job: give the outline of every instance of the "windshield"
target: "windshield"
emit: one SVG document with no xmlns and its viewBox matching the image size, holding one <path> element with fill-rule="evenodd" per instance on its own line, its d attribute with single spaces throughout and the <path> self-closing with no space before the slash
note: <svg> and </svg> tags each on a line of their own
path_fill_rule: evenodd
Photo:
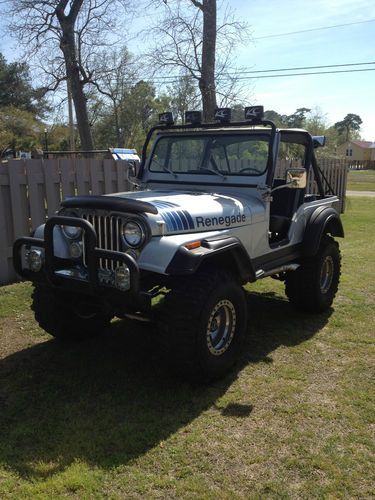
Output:
<svg viewBox="0 0 375 500">
<path fill-rule="evenodd" d="M 259 176 L 265 173 L 267 166 L 270 136 L 269 134 L 233 134 L 229 135 L 217 134 L 197 136 L 180 136 L 161 137 L 156 144 L 151 160 L 149 169 L 153 172 L 168 172 L 172 174 L 198 174 L 237 175 Z"/>
</svg>

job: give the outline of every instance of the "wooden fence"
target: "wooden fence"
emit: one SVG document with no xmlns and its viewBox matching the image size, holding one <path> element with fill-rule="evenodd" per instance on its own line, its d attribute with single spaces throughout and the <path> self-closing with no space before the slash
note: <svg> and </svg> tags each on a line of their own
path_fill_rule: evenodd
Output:
<svg viewBox="0 0 375 500">
<path fill-rule="evenodd" d="M 348 161 L 348 165 L 350 170 L 375 170 L 375 160 L 346 160 Z"/>
<path fill-rule="evenodd" d="M 0 284 L 12 283 L 16 278 L 12 263 L 12 247 L 14 240 L 18 237 L 30 234 L 33 229 L 45 222 L 46 218 L 54 214 L 63 198 L 76 195 L 103 194 L 132 190 L 126 176 L 127 162 L 123 161 L 88 159 L 55 159 L 41 160 L 12 160 L 0 165 Z M 346 181 L 348 165 L 344 160 L 324 160 L 319 162 L 323 171 L 335 192 L 342 199 L 341 212 L 344 208 Z M 314 179 L 310 176 L 309 181 L 309 193 L 318 192 Z M 279 173 L 289 167 L 289 162 L 284 162 L 280 167 Z"/>
<path fill-rule="evenodd" d="M 346 160 L 326 158 L 322 158 L 318 160 L 318 165 L 322 175 L 323 186 L 326 193 L 329 194 L 329 187 L 332 188 L 333 193 L 337 195 L 340 199 L 339 207 L 335 207 L 342 213 L 345 211 L 346 193 L 347 177 L 349 168 Z M 276 176 L 281 178 L 285 177 L 285 172 L 288 167 L 293 166 L 300 166 L 301 163 L 297 161 L 292 163 L 286 160 L 282 160 L 277 164 Z M 318 186 L 315 179 L 314 174 L 311 168 L 307 180 L 307 193 L 314 194 L 318 194 Z"/>
</svg>

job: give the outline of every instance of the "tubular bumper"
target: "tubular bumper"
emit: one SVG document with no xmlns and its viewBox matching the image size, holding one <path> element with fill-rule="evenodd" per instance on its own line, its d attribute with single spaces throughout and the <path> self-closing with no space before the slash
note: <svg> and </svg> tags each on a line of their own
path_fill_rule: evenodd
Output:
<svg viewBox="0 0 375 500">
<path fill-rule="evenodd" d="M 51 286 L 70 289 L 87 294 L 96 294 L 108 289 L 119 294 L 130 294 L 133 299 L 140 299 L 139 280 L 140 271 L 137 263 L 130 255 L 116 251 L 97 248 L 97 237 L 93 226 L 86 220 L 73 217 L 56 216 L 49 218 L 45 225 L 44 239 L 29 237 L 23 237 L 16 240 L 13 246 L 13 261 L 15 270 L 21 277 L 34 282 L 47 283 Z M 53 227 L 62 225 L 82 227 L 87 266 L 87 277 L 78 279 L 56 273 L 62 267 L 62 260 L 54 255 Z M 115 268 L 120 264 L 127 266 L 130 272 L 130 289 L 123 292 L 113 287 L 107 286 L 99 282 L 98 271 L 100 267 L 100 258 L 115 262 Z M 44 265 L 41 271 L 36 272 L 23 268 L 21 251 L 24 244 L 39 249 L 44 249 Z"/>
</svg>

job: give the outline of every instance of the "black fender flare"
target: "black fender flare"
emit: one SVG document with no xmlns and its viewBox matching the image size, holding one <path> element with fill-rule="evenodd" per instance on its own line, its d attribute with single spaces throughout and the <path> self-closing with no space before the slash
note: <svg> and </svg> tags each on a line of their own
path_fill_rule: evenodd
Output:
<svg viewBox="0 0 375 500">
<path fill-rule="evenodd" d="M 179 247 L 169 264 L 165 272 L 169 275 L 183 275 L 194 274 L 203 263 L 213 263 L 219 261 L 225 264 L 231 264 L 235 266 L 236 273 L 241 282 L 245 283 L 251 281 L 255 281 L 255 271 L 249 256 L 242 244 L 236 237 L 230 236 L 220 237 L 217 236 L 212 238 L 206 238 L 201 241 L 201 245 L 203 252 L 196 253 L 183 246 Z"/>
<path fill-rule="evenodd" d="M 318 251 L 323 234 L 330 234 L 333 236 L 344 237 L 344 231 L 340 216 L 334 208 L 330 207 L 326 207 L 318 207 L 311 215 L 307 223 L 303 240 L 303 246 L 302 250 L 305 257 L 315 256 Z"/>
</svg>

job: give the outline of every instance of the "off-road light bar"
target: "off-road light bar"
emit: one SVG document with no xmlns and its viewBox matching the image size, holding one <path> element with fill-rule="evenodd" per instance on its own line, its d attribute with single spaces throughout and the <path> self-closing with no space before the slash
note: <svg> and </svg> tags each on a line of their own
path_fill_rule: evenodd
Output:
<svg viewBox="0 0 375 500">
<path fill-rule="evenodd" d="M 253 106 L 249 107 L 245 107 L 245 120 L 248 121 L 257 121 L 257 122 L 262 120 L 264 115 L 264 107 L 262 106 Z"/>
<path fill-rule="evenodd" d="M 196 124 L 200 124 L 202 121 L 202 115 L 201 111 L 186 111 L 185 114 L 185 122 L 187 123 Z"/>
<path fill-rule="evenodd" d="M 231 119 L 231 108 L 217 108 L 214 116 L 215 120 L 220 122 L 223 123 L 229 123 Z"/>
<path fill-rule="evenodd" d="M 173 125 L 174 123 L 173 115 L 172 112 L 165 112 L 160 114 L 159 115 L 159 122 L 160 124 L 169 125 Z"/>
</svg>

